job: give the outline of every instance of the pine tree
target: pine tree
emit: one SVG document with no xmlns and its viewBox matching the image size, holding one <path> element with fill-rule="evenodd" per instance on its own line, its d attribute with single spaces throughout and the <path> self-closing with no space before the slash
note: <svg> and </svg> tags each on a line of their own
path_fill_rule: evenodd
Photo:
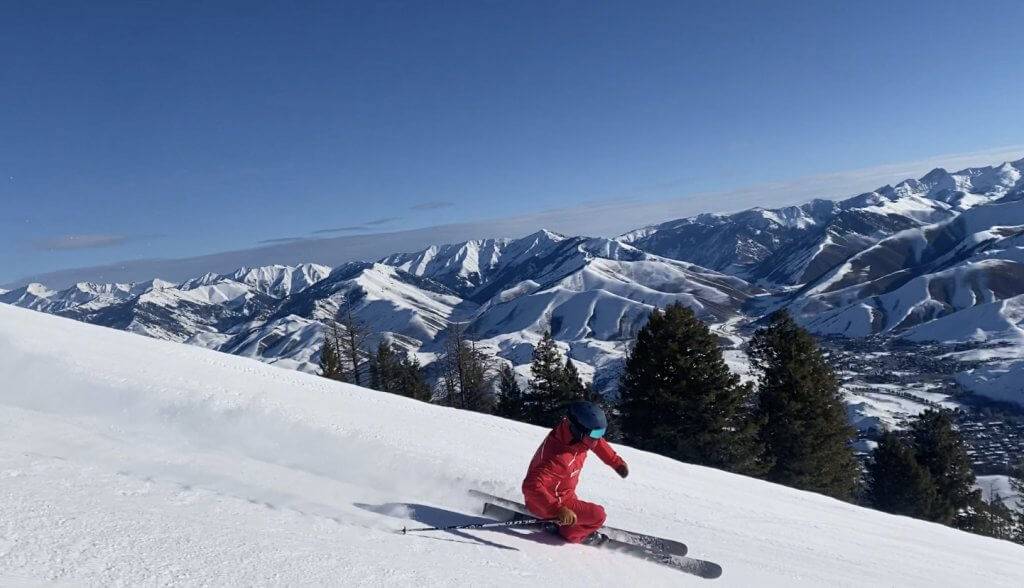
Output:
<svg viewBox="0 0 1024 588">
<path fill-rule="evenodd" d="M 398 394 L 422 401 L 430 401 L 432 395 L 430 387 L 426 381 L 419 361 L 414 357 L 407 355 L 400 360 L 397 369 L 395 391 Z"/>
<path fill-rule="evenodd" d="M 529 387 L 525 400 L 527 421 L 541 426 L 552 427 L 560 421 L 563 406 L 576 398 L 571 395 L 570 387 L 567 383 L 567 373 L 557 346 L 550 332 L 546 331 L 541 340 L 534 348 L 531 365 L 532 378 L 529 382 Z"/>
<path fill-rule="evenodd" d="M 868 500 L 874 508 L 891 513 L 925 519 L 929 516 L 937 491 L 929 473 L 916 460 L 913 450 L 894 433 L 884 433 L 873 453 L 867 467 L 867 485 L 866 492 Z"/>
<path fill-rule="evenodd" d="M 948 413 L 930 408 L 917 417 L 911 425 L 911 431 L 916 459 L 930 474 L 936 486 L 937 496 L 933 504 L 929 519 L 943 524 L 961 526 L 956 517 L 959 512 L 978 502 L 981 491 L 974 489 L 975 479 L 963 440 L 955 429 Z"/>
<path fill-rule="evenodd" d="M 739 377 L 731 373 L 723 358 L 717 339 L 691 310 L 679 304 L 672 304 L 663 311 L 653 310 L 627 359 L 619 390 L 621 431 L 624 441 L 636 447 L 692 463 L 751 474 L 763 472 L 760 459 L 762 453 L 756 442 L 756 423 L 751 417 L 752 387 L 740 383 Z"/>
<path fill-rule="evenodd" d="M 498 399 L 494 414 L 507 418 L 523 421 L 526 416 L 526 408 L 524 396 L 513 369 L 507 364 L 503 364 L 498 373 Z"/>
<path fill-rule="evenodd" d="M 580 400 L 585 399 L 589 400 L 588 395 L 588 388 L 584 385 L 580 376 L 578 370 L 572 360 L 567 356 L 564 364 L 562 376 L 562 391 L 561 395 L 566 398 L 570 398 L 574 400 Z"/>
<path fill-rule="evenodd" d="M 366 342 L 369 335 L 369 329 L 356 317 L 351 303 L 346 302 L 338 311 L 334 326 L 336 330 L 339 323 L 343 331 L 334 330 L 337 334 L 338 352 L 348 381 L 356 385 L 362 385 L 365 359 L 368 355 L 365 348 Z"/>
<path fill-rule="evenodd" d="M 1024 544 L 1024 462 L 1011 469 L 1010 476 L 1010 482 L 1011 488 L 1016 496 L 1016 500 L 1014 506 L 1014 529 L 1012 539 L 1018 543 Z"/>
<path fill-rule="evenodd" d="M 490 412 L 493 408 L 494 400 L 492 392 L 492 370 L 490 361 L 476 346 L 475 342 L 469 340 L 462 325 L 454 324 L 446 331 L 445 352 L 441 359 L 442 376 L 440 381 L 444 402 L 450 406 L 480 412 Z"/>
<path fill-rule="evenodd" d="M 1024 462 L 1021 463 L 1012 468 L 1009 475 L 1011 488 L 1017 496 L 1017 503 L 1021 510 L 1024 511 Z"/>
<path fill-rule="evenodd" d="M 327 378 L 340 381 L 344 381 L 345 377 L 340 358 L 338 354 L 336 340 L 332 333 L 330 327 L 324 331 L 324 341 L 321 348 L 319 364 L 320 371 L 320 375 Z"/>
<path fill-rule="evenodd" d="M 846 411 L 838 381 L 812 336 L 793 321 L 784 310 L 770 316 L 768 326 L 757 331 L 750 342 L 750 356 L 759 376 L 759 398 L 757 415 L 763 424 L 760 437 L 773 464 L 765 476 L 770 481 L 847 500 L 852 498 L 861 474 L 850 443 L 855 432 L 847 422 Z"/>
<path fill-rule="evenodd" d="M 401 360 L 387 341 L 381 340 L 375 353 L 369 359 L 370 388 L 381 391 L 399 393 L 398 386 L 399 373 L 401 368 Z"/>
<path fill-rule="evenodd" d="M 977 534 L 1011 541 L 1016 539 L 1015 514 L 1004 502 L 1001 496 L 997 493 L 992 496 L 990 501 L 986 502 L 978 498 L 967 508 L 962 511 L 958 518 L 960 522 L 960 528 Z"/>
</svg>

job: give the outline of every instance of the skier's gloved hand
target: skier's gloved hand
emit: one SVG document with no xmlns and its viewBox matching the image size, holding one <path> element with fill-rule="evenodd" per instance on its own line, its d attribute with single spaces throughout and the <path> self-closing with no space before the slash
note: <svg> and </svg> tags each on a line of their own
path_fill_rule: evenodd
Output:
<svg viewBox="0 0 1024 588">
<path fill-rule="evenodd" d="M 626 478 L 628 476 L 629 472 L 628 466 L 624 463 L 621 465 L 614 469 L 622 478 Z"/>
<path fill-rule="evenodd" d="M 556 517 L 559 525 L 574 525 L 577 521 L 577 516 L 575 512 L 564 506 L 562 506 L 558 509 Z"/>
</svg>

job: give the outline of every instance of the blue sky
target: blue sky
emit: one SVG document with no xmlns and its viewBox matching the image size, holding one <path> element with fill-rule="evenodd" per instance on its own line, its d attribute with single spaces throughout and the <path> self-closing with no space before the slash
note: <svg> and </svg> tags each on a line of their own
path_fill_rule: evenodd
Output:
<svg viewBox="0 0 1024 588">
<path fill-rule="evenodd" d="M 871 187 L 879 169 L 905 169 L 917 176 L 932 165 L 1011 153 L 1024 142 L 1022 111 L 1024 47 L 1018 41 L 1024 2 L 718 2 L 338 2 L 308 3 L 206 2 L 2 3 L 0 20 L 0 283 L 54 270 L 154 258 L 180 258 L 285 243 L 285 239 L 359 235 L 456 224 L 525 232 L 556 209 L 586 210 L 590 203 L 624 201 L 644 210 L 650 223 L 686 210 L 716 210 L 791 201 L 806 191 L 757 191 L 756 186 L 868 169 L 845 183 L 822 183 L 818 196 L 840 196 Z M 584 215 L 575 217 L 579 233 L 630 229 Z M 722 200 L 721 192 L 747 195 Z"/>
</svg>

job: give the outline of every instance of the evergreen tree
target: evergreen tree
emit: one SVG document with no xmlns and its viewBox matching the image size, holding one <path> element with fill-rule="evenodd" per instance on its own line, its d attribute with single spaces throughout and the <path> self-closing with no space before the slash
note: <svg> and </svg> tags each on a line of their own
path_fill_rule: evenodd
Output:
<svg viewBox="0 0 1024 588">
<path fill-rule="evenodd" d="M 397 367 L 395 390 L 398 394 L 422 401 L 430 401 L 432 395 L 430 387 L 426 381 L 419 360 L 406 354 L 400 361 Z"/>
<path fill-rule="evenodd" d="M 574 400 L 581 400 L 583 399 L 590 400 L 588 397 L 593 391 L 588 391 L 588 387 L 584 385 L 580 377 L 578 370 L 572 360 L 567 356 L 564 364 L 562 376 L 562 390 L 561 395 L 566 398 L 570 398 Z"/>
<path fill-rule="evenodd" d="M 463 325 L 455 324 L 448 329 L 445 344 L 445 352 L 441 359 L 442 376 L 440 381 L 445 403 L 453 407 L 482 412 L 490 412 L 493 408 L 494 400 L 492 390 L 491 364 L 488 358 L 476 348 L 475 342 L 468 340 Z"/>
<path fill-rule="evenodd" d="M 852 498 L 861 474 L 850 443 L 855 431 L 848 424 L 838 380 L 810 334 L 795 323 L 784 310 L 770 316 L 768 326 L 757 331 L 750 342 L 750 354 L 754 367 L 759 373 L 759 391 L 758 414 L 763 424 L 760 437 L 773 464 L 765 476 L 770 481 L 847 500 Z"/>
<path fill-rule="evenodd" d="M 429 401 L 431 397 L 431 390 L 424 377 L 419 361 L 390 344 L 382 340 L 379 344 L 376 353 L 370 356 L 368 363 L 371 388 L 424 401 Z"/>
<path fill-rule="evenodd" d="M 365 360 L 368 355 L 365 348 L 366 342 L 369 335 L 369 329 L 356 317 L 351 303 L 347 302 L 340 307 L 336 316 L 336 323 L 333 325 L 336 333 L 337 349 L 348 381 L 356 385 L 362 385 Z M 343 330 L 336 330 L 339 323 Z"/>
<path fill-rule="evenodd" d="M 913 450 L 894 433 L 889 432 L 884 434 L 873 452 L 867 467 L 867 498 L 873 507 L 886 512 L 918 518 L 927 519 L 937 492 L 935 485 L 928 472 L 916 460 Z"/>
<path fill-rule="evenodd" d="M 319 364 L 320 371 L 320 375 L 327 378 L 340 381 L 344 381 L 345 377 L 340 358 L 338 354 L 336 338 L 332 333 L 330 327 L 324 331 L 324 341 L 321 348 Z"/>
<path fill-rule="evenodd" d="M 511 366 L 503 363 L 498 373 L 498 399 L 494 414 L 507 418 L 523 421 L 526 417 L 526 407 L 524 395 Z"/>
<path fill-rule="evenodd" d="M 394 393 L 400 393 L 399 386 L 399 373 L 401 369 L 401 359 L 387 341 L 381 340 L 375 353 L 369 359 L 370 385 L 371 389 Z"/>
<path fill-rule="evenodd" d="M 1021 463 L 1012 468 L 1009 475 L 1011 488 L 1017 496 L 1017 504 L 1020 510 L 1024 511 L 1024 462 Z"/>
<path fill-rule="evenodd" d="M 1016 499 L 1013 510 L 1015 514 L 1015 526 L 1012 539 L 1019 543 L 1024 544 L 1024 462 L 1023 462 L 1011 470 L 1010 477 L 1011 488 L 1016 495 Z"/>
<path fill-rule="evenodd" d="M 1001 496 L 997 493 L 992 496 L 990 501 L 986 502 L 978 498 L 967 508 L 963 510 L 959 516 L 960 528 L 978 534 L 995 538 L 1015 541 L 1017 532 L 1015 514 L 1004 502 Z"/>
<path fill-rule="evenodd" d="M 551 427 L 558 423 L 562 416 L 562 408 L 569 402 L 576 399 L 572 394 L 571 387 L 567 382 L 567 371 L 562 362 L 561 355 L 550 331 L 546 331 L 541 340 L 534 348 L 531 365 L 532 378 L 529 382 L 529 387 L 525 400 L 527 421 L 541 426 Z M 578 383 L 578 373 L 576 379 Z"/>
<path fill-rule="evenodd" d="M 947 411 L 929 409 L 917 417 L 911 425 L 911 431 L 916 459 L 929 473 L 936 486 L 937 494 L 929 518 L 934 521 L 949 525 L 955 523 L 960 526 L 957 517 L 958 513 L 979 501 L 980 491 L 974 489 L 975 479 L 963 440 L 955 429 Z"/>
<path fill-rule="evenodd" d="M 663 311 L 655 310 L 639 333 L 634 347 L 627 358 L 619 389 L 621 432 L 625 443 L 683 461 L 751 474 L 763 472 L 760 460 L 761 452 L 756 442 L 756 424 L 751 417 L 752 387 L 740 383 L 739 377 L 731 373 L 723 358 L 717 339 L 691 310 L 679 304 L 673 304 Z"/>
</svg>

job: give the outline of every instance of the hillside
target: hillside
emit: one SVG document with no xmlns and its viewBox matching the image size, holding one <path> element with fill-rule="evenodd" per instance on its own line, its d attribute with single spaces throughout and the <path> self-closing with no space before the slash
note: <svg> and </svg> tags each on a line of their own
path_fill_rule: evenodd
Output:
<svg viewBox="0 0 1024 588">
<path fill-rule="evenodd" d="M 325 584 L 647 586 L 698 584 L 702 582 L 646 562 L 587 547 L 556 545 L 545 535 L 483 531 L 418 537 L 393 534 L 393 530 L 415 521 L 427 524 L 470 519 L 478 506 L 464 494 L 472 486 L 515 497 L 523 471 L 545 431 L 532 426 L 412 401 L 200 348 L 146 338 L 0 304 L 0 457 L 4 509 L 0 510 L 0 583 L 141 584 Z M 1013 586 L 1024 583 L 1024 548 L 919 521 L 877 513 L 822 497 L 621 447 L 633 473 L 622 481 L 594 459 L 583 475 L 580 493 L 606 505 L 612 524 L 684 539 L 695 555 L 722 563 L 726 572 L 716 586 L 962 585 Z"/>
<path fill-rule="evenodd" d="M 773 209 L 755 208 L 730 214 L 704 214 L 671 221 L 627 233 L 619 238 L 645 251 L 694 263 L 768 285 L 783 286 L 804 284 L 816 280 L 838 264 L 884 238 L 905 230 L 949 220 L 974 207 L 1002 200 L 1019 198 L 1024 187 L 1024 159 L 995 166 L 962 169 L 952 173 L 938 167 L 919 179 L 910 179 L 839 201 L 816 199 L 802 205 Z"/>
<path fill-rule="evenodd" d="M 785 307 L 814 334 L 835 338 L 831 345 L 851 357 L 843 375 L 854 414 L 851 421 L 895 423 L 928 405 L 862 395 L 885 385 L 888 391 L 939 394 L 943 402 L 964 390 L 1024 407 L 1024 390 L 1018 382 L 1024 351 L 1018 298 L 1024 294 L 1024 159 L 999 165 L 949 172 L 941 169 L 841 201 L 815 200 L 800 206 L 692 216 L 637 230 L 615 239 L 563 235 L 544 230 L 516 239 L 496 238 L 433 246 L 414 252 L 393 254 L 374 262 L 352 262 L 333 268 L 312 264 L 242 268 L 233 273 L 198 276 L 177 284 L 158 280 L 125 284 L 80 283 L 59 291 L 34 283 L 0 294 L 1 302 L 168 340 L 179 341 L 309 372 L 315 371 L 325 326 L 346 303 L 374 336 L 367 343 L 374 350 L 381 337 L 416 355 L 431 375 L 451 324 L 461 322 L 480 349 L 526 376 L 533 347 L 547 328 L 597 391 L 614 396 L 627 348 L 653 308 L 679 302 L 691 308 L 721 337 L 732 368 L 745 377 L 750 371 L 741 348 L 756 322 L 773 309 Z M 875 355 L 886 345 L 915 345 L 919 350 L 890 361 Z M 864 339 L 878 340 L 869 349 L 861 348 Z"/>
</svg>

